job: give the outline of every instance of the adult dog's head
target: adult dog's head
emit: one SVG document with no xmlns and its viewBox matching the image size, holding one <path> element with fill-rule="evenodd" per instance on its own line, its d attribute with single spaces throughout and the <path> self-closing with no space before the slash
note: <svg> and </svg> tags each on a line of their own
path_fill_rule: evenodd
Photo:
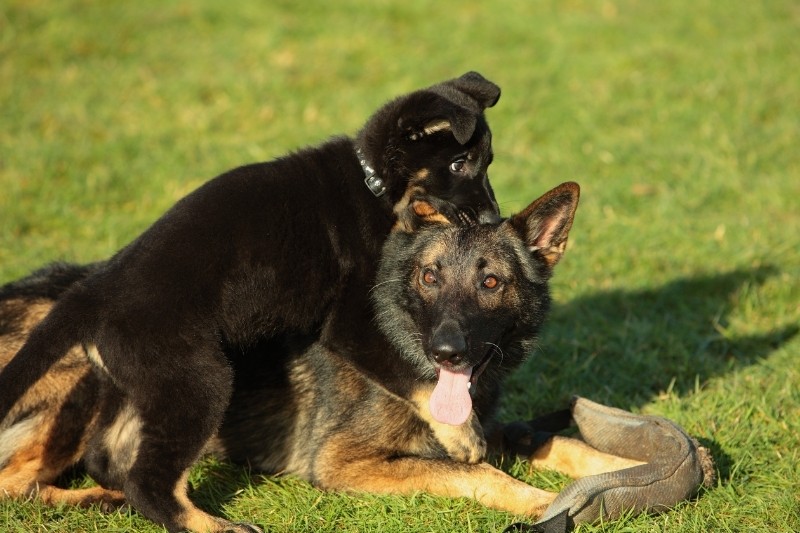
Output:
<svg viewBox="0 0 800 533">
<path fill-rule="evenodd" d="M 574 183 L 564 183 L 536 200 L 524 210 L 499 224 L 461 226 L 449 224 L 424 224 L 414 232 L 394 231 L 386 242 L 372 295 L 379 327 L 403 357 L 417 369 L 419 383 L 436 382 L 430 401 L 430 413 L 439 422 L 460 426 L 470 416 L 473 396 L 484 408 L 492 405 L 503 377 L 523 361 L 533 347 L 549 306 L 548 278 L 563 254 L 578 202 L 580 188 Z"/>
<path fill-rule="evenodd" d="M 462 76 L 398 98 L 385 105 L 372 116 L 359 134 L 356 143 L 359 157 L 368 175 L 374 168 L 374 176 L 368 184 L 375 195 L 386 195 L 402 225 L 408 223 L 404 218 L 408 213 L 424 219 L 443 217 L 452 223 L 465 224 L 496 222 L 499 218 L 499 211 L 487 174 L 487 169 L 492 160 L 491 134 L 483 113 L 486 108 L 494 105 L 500 97 L 500 88 L 477 73 L 469 72 Z"/>
</svg>

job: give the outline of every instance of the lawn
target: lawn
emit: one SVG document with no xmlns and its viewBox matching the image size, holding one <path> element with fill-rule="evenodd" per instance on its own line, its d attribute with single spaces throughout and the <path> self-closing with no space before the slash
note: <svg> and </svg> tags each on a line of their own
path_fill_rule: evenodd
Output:
<svg viewBox="0 0 800 533">
<path fill-rule="evenodd" d="M 406 0 L 287 2 L 3 0 L 0 13 L 0 282 L 10 281 L 55 258 L 82 262 L 106 258 L 134 237 L 180 197 L 218 173 L 241 164 L 271 158 L 340 133 L 354 134 L 377 105 L 392 97 L 475 69 L 502 86 L 503 96 L 487 114 L 495 137 L 491 178 L 504 213 L 511 213 L 560 181 L 579 181 L 583 195 L 568 249 L 553 282 L 557 304 L 537 352 L 509 385 L 501 415 L 509 421 L 561 407 L 573 393 L 633 411 L 664 415 L 678 422 L 714 452 L 720 479 L 714 487 L 668 513 L 579 528 L 580 532 L 800 532 L 800 73 L 800 6 L 796 1 L 602 0 L 470 2 Z M 239 467 L 208 459 L 192 473 L 193 497 L 206 509 L 279 531 L 498 531 L 519 518 L 487 510 L 474 503 L 417 496 L 405 498 L 325 494 L 294 478 L 253 475 Z M 52 509 L 33 504 L 0 503 L 3 531 L 161 531 L 134 512 Z M 561 487 L 566 480 L 548 473 L 528 473 L 524 461 L 505 465 L 513 474 L 544 487 Z"/>
</svg>

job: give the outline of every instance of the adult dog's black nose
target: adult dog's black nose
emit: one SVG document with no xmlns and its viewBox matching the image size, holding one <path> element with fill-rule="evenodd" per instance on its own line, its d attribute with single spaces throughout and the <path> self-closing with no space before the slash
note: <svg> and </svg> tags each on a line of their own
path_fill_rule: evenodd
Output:
<svg viewBox="0 0 800 533">
<path fill-rule="evenodd" d="M 457 365 L 462 362 L 468 349 L 466 337 L 457 322 L 453 320 L 445 320 L 435 329 L 431 341 L 431 350 L 434 361 L 439 364 L 453 365 Z"/>
</svg>

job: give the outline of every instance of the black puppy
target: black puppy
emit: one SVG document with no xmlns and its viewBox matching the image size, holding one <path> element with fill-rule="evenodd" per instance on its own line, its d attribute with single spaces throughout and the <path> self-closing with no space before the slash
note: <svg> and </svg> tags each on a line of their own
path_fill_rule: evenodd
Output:
<svg viewBox="0 0 800 533">
<path fill-rule="evenodd" d="M 0 421 L 23 392 L 75 345 L 82 344 L 105 380 L 118 391 L 123 404 L 112 409 L 113 442 L 104 443 L 107 451 L 89 458 L 87 468 L 105 487 L 122 489 L 131 505 L 169 530 L 246 532 L 257 528 L 213 517 L 195 507 L 186 496 L 186 474 L 221 421 L 232 391 L 231 353 L 243 352 L 264 338 L 314 337 L 333 302 L 346 298 L 366 307 L 382 244 L 393 226 L 412 228 L 416 218 L 444 218 L 456 223 L 491 222 L 499 219 L 497 205 L 486 175 L 492 158 L 491 135 L 482 112 L 497 102 L 501 90 L 475 72 L 396 99 L 377 111 L 355 139 L 340 137 L 271 162 L 241 167 L 211 180 L 180 201 L 146 231 L 91 275 L 67 291 L 0 375 Z"/>
</svg>

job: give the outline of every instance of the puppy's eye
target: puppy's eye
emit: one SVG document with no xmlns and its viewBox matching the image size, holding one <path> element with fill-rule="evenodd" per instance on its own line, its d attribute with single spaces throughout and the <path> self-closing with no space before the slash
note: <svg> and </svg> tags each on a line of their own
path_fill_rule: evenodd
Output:
<svg viewBox="0 0 800 533">
<path fill-rule="evenodd" d="M 435 285 L 438 281 L 435 273 L 431 269 L 426 269 L 422 274 L 421 279 L 424 285 Z"/>
<path fill-rule="evenodd" d="M 459 159 L 452 162 L 449 166 L 449 170 L 453 173 L 461 173 L 465 170 L 465 166 L 466 160 L 464 159 Z"/>
<path fill-rule="evenodd" d="M 495 276 L 489 275 L 484 278 L 482 284 L 484 288 L 492 290 L 497 288 L 500 286 L 500 282 Z"/>
</svg>

